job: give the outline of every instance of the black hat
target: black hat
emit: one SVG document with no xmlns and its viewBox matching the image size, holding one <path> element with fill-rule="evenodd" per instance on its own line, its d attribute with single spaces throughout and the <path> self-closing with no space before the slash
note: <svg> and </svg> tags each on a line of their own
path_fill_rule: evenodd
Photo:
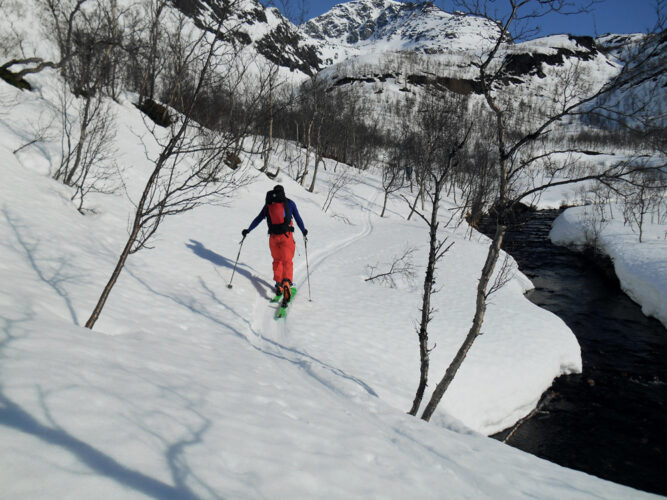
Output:
<svg viewBox="0 0 667 500">
<path fill-rule="evenodd" d="M 285 194 L 284 187 L 281 185 L 277 185 L 273 188 L 273 192 L 275 193 L 276 200 L 280 202 L 284 201 L 286 197 L 285 198 Z"/>
</svg>

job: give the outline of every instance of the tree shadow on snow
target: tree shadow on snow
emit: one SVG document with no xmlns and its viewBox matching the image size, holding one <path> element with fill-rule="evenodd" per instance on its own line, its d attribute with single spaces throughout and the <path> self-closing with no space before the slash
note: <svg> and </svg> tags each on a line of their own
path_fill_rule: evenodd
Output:
<svg viewBox="0 0 667 500">
<path fill-rule="evenodd" d="M 130 469 L 91 445 L 73 436 L 60 427 L 52 427 L 42 424 L 33 416 L 18 405 L 10 400 L 0 392 L 0 424 L 36 437 L 47 443 L 67 449 L 71 453 L 85 465 L 100 475 L 114 480 L 123 485 L 141 492 L 151 497 L 161 499 L 194 499 L 198 497 L 182 482 L 182 476 L 188 477 L 185 471 L 176 475 L 173 479 L 180 479 L 175 486 L 170 485 L 137 471 Z M 179 460 L 179 467 L 182 467 L 183 461 Z"/>
<path fill-rule="evenodd" d="M 62 298 L 74 324 L 79 325 L 78 318 L 65 286 L 68 282 L 72 282 L 81 278 L 65 272 L 67 268 L 72 268 L 71 261 L 66 257 L 51 257 L 40 255 L 40 247 L 41 241 L 28 234 L 28 227 L 20 224 L 18 219 L 10 215 L 8 208 L 4 205 L 2 212 L 9 226 L 13 231 L 18 247 L 11 246 L 14 250 L 22 252 L 39 279 L 50 287 L 58 296 Z M 5 246 L 10 246 L 9 242 L 5 242 Z"/>
<path fill-rule="evenodd" d="M 165 459 L 174 483 L 172 485 L 126 466 L 97 448 L 67 432 L 54 418 L 49 409 L 44 392 L 38 385 L 39 400 L 43 415 L 41 419 L 47 421 L 43 424 L 38 418 L 7 397 L 0 384 L 0 425 L 19 431 L 66 450 L 92 471 L 125 487 L 133 489 L 150 497 L 162 500 L 181 499 L 186 500 L 200 498 L 186 485 L 187 481 L 194 482 L 207 491 L 207 498 L 222 498 L 192 472 L 184 456 L 184 450 L 188 447 L 202 442 L 202 437 L 212 423 L 197 412 L 202 424 L 196 429 L 189 429 L 190 435 L 171 443 L 150 429 L 142 429 L 151 435 L 160 439 L 165 447 Z M 27 316 L 19 320 L 1 319 L 5 322 L 2 331 L 4 338 L 0 340 L 0 357 L 4 357 L 6 348 L 12 341 L 22 338 L 14 331 L 16 326 L 33 318 Z"/>
<path fill-rule="evenodd" d="M 362 380 L 346 373 L 346 372 L 294 347 L 287 346 L 265 336 L 254 327 L 251 320 L 239 313 L 232 307 L 219 298 L 215 291 L 206 284 L 203 279 L 199 278 L 200 285 L 205 293 L 213 302 L 219 306 L 218 310 L 224 310 L 240 319 L 253 335 L 246 335 L 219 317 L 216 309 L 209 311 L 205 304 L 195 299 L 193 294 L 183 297 L 167 294 L 156 290 L 134 273 L 128 270 L 129 274 L 152 293 L 167 299 L 195 314 L 199 315 L 222 327 L 249 344 L 253 348 L 262 353 L 281 360 L 286 361 L 298 367 L 321 384 L 339 395 L 345 395 L 331 381 L 318 372 L 328 372 L 338 379 L 343 379 L 356 385 L 373 397 L 378 396 L 374 389 Z"/>
<path fill-rule="evenodd" d="M 317 373 L 316 367 L 355 384 L 362 388 L 371 396 L 377 397 L 377 393 L 370 386 L 360 379 L 353 376 L 349 375 L 342 370 L 323 361 L 305 352 L 299 350 L 293 347 L 287 346 L 265 336 L 258 332 L 247 319 L 242 318 L 250 330 L 255 336 L 276 349 L 276 352 L 248 342 L 257 350 L 263 353 L 276 358 L 287 361 L 297 366 L 302 369 L 310 376 L 331 390 L 342 395 L 341 391 L 336 388 L 332 383 Z M 214 302 L 230 310 L 204 282 L 200 280 L 201 286 Z M 249 341 L 249 339 L 236 331 L 237 335 Z M 202 312 L 191 309 L 195 313 L 202 314 Z M 215 321 L 213 317 L 204 315 L 208 318 Z M 291 353 L 296 356 L 287 356 Z"/>
<path fill-rule="evenodd" d="M 209 261 L 217 266 L 226 267 L 230 269 L 234 269 L 234 261 L 227 258 L 205 247 L 201 242 L 190 239 L 190 243 L 185 244 L 190 249 L 199 257 Z M 239 274 L 249 280 L 259 293 L 265 298 L 269 298 L 268 290 L 273 291 L 273 285 L 244 268 L 244 264 L 238 264 L 236 268 L 236 274 Z"/>
</svg>

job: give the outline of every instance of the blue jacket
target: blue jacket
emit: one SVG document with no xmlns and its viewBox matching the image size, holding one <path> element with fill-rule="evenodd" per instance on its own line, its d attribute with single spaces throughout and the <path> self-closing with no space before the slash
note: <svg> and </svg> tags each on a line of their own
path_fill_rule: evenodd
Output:
<svg viewBox="0 0 667 500">
<path fill-rule="evenodd" d="M 293 217 L 301 231 L 303 234 L 305 231 L 305 227 L 303 222 L 301 218 L 296 205 L 294 201 L 290 199 L 287 199 Z M 249 232 L 259 225 L 262 220 L 267 218 L 268 212 L 267 206 L 265 204 L 258 216 L 254 219 L 248 229 Z"/>
</svg>

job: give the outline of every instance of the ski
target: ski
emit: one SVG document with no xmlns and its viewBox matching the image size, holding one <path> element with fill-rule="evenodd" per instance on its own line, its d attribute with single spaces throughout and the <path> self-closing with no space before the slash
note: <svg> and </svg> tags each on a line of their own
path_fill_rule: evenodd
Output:
<svg viewBox="0 0 667 500">
<path fill-rule="evenodd" d="M 280 306 L 277 311 L 275 317 L 276 321 L 277 319 L 286 318 L 287 312 L 287 306 Z"/>
<path fill-rule="evenodd" d="M 297 291 L 296 287 L 291 287 L 291 296 L 289 301 L 285 304 L 281 303 L 280 307 L 276 310 L 275 319 L 285 318 L 287 314 L 287 309 L 289 304 L 293 299 Z M 272 302 L 276 302 L 282 299 L 282 294 L 278 295 L 271 300 Z"/>
</svg>

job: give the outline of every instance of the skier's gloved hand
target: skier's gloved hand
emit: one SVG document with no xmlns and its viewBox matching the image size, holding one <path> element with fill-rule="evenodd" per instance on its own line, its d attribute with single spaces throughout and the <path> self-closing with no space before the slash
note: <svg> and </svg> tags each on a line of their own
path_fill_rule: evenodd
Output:
<svg viewBox="0 0 667 500">
<path fill-rule="evenodd" d="M 308 230 L 306 229 L 304 229 L 303 234 L 304 237 L 307 237 L 308 233 Z"/>
<path fill-rule="evenodd" d="M 244 229 L 243 228 L 242 233 L 243 238 L 245 238 L 249 232 L 248 229 Z"/>
</svg>

